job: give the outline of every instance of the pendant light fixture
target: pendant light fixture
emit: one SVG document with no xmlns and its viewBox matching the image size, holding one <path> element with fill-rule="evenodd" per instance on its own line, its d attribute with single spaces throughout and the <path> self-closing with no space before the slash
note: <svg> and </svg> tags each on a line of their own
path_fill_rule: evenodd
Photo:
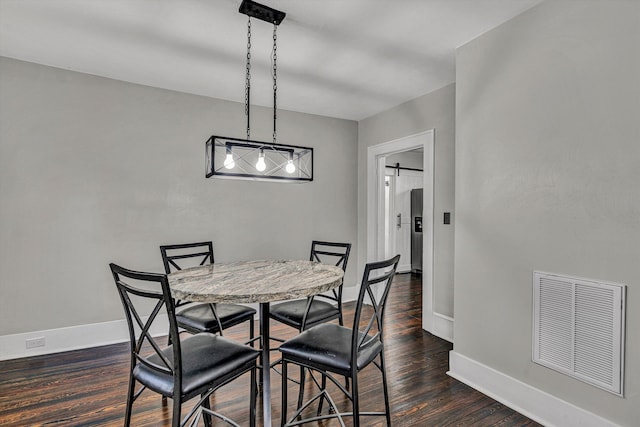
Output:
<svg viewBox="0 0 640 427">
<path fill-rule="evenodd" d="M 301 182 L 313 180 L 313 148 L 277 143 L 277 28 L 285 17 L 285 13 L 250 0 L 243 0 L 238 11 L 248 16 L 247 27 L 247 47 L 245 77 L 245 91 L 246 139 L 216 136 L 211 136 L 206 142 L 206 178 L 213 177 L 260 180 L 273 180 L 285 182 Z M 271 60 L 272 65 L 271 69 L 273 84 L 273 129 L 272 142 L 262 142 L 251 139 L 250 117 L 251 73 L 251 33 L 252 17 L 273 24 L 273 44 Z"/>
</svg>

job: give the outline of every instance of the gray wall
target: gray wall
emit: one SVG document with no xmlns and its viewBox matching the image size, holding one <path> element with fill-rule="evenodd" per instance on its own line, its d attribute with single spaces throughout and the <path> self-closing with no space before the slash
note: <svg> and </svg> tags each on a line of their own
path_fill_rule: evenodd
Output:
<svg viewBox="0 0 640 427">
<path fill-rule="evenodd" d="M 390 155 L 385 157 L 386 165 L 389 166 L 395 166 L 398 162 L 401 168 L 402 167 L 419 169 L 423 169 L 423 151 L 412 150 L 411 151 L 403 152 Z"/>
<path fill-rule="evenodd" d="M 443 212 L 453 212 L 454 200 L 454 143 L 455 85 L 451 84 L 443 88 L 400 105 L 387 111 L 358 122 L 358 162 L 359 166 L 358 185 L 358 215 L 360 219 L 358 226 L 359 265 L 366 263 L 367 174 L 367 151 L 368 147 L 435 128 L 435 176 L 434 180 L 435 192 L 434 196 L 435 206 L 434 243 L 434 297 L 433 306 L 434 312 L 453 317 L 453 257 L 454 225 L 442 225 Z"/>
<path fill-rule="evenodd" d="M 455 351 L 564 400 L 626 426 L 638 425 L 640 402 L 640 215 L 640 3 L 631 1 L 549 2 L 543 3 L 460 48 L 457 53 L 456 140 Z M 532 363 L 532 273 L 538 270 L 628 284 L 625 398 L 621 398 Z"/>
<path fill-rule="evenodd" d="M 173 92 L 2 58 L 0 62 L 0 335 L 101 322 L 124 317 L 107 265 L 112 261 L 134 269 L 162 271 L 158 245 L 212 238 L 217 261 L 263 258 L 307 258 L 312 238 L 353 242 L 352 260 L 345 283 L 356 284 L 356 237 L 357 123 L 285 111 L 279 112 L 278 128 L 279 142 L 315 147 L 314 182 L 305 184 L 291 184 L 204 179 L 204 142 L 211 134 L 244 137 L 245 122 L 242 104 Z M 270 141 L 272 124 L 270 108 L 252 108 L 252 138 Z"/>
</svg>

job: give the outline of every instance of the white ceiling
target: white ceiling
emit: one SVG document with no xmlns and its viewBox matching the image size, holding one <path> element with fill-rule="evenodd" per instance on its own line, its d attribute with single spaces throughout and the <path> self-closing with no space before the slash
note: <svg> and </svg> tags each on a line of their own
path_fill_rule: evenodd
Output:
<svg viewBox="0 0 640 427">
<path fill-rule="evenodd" d="M 455 80 L 455 49 L 536 4 L 542 0 L 262 0 L 263 4 L 286 12 L 287 16 L 278 29 L 278 108 L 347 119 L 360 120 L 451 83 Z M 230 100 L 244 102 L 247 16 L 237 12 L 241 0 L 0 0 L 0 55 L 141 84 Z M 273 26 L 255 18 L 252 22 L 252 103 L 272 107 L 270 60 Z"/>
</svg>

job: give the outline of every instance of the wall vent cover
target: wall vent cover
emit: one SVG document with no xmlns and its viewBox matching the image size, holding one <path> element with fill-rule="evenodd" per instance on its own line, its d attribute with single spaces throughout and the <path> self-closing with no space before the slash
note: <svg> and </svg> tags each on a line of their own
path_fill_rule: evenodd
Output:
<svg viewBox="0 0 640 427">
<path fill-rule="evenodd" d="M 625 312 L 625 285 L 599 282 L 547 273 L 534 272 L 533 282 L 534 292 L 533 323 L 533 362 L 540 364 L 621 396 L 623 395 Z"/>
</svg>

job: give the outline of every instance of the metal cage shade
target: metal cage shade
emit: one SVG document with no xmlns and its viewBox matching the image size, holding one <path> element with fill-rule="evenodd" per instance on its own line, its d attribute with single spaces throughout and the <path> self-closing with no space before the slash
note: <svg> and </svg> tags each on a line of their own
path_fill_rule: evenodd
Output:
<svg viewBox="0 0 640 427">
<path fill-rule="evenodd" d="M 206 178 L 213 177 L 258 180 L 273 180 L 285 182 L 304 182 L 313 180 L 313 148 L 216 136 L 211 136 L 206 142 Z"/>
</svg>

